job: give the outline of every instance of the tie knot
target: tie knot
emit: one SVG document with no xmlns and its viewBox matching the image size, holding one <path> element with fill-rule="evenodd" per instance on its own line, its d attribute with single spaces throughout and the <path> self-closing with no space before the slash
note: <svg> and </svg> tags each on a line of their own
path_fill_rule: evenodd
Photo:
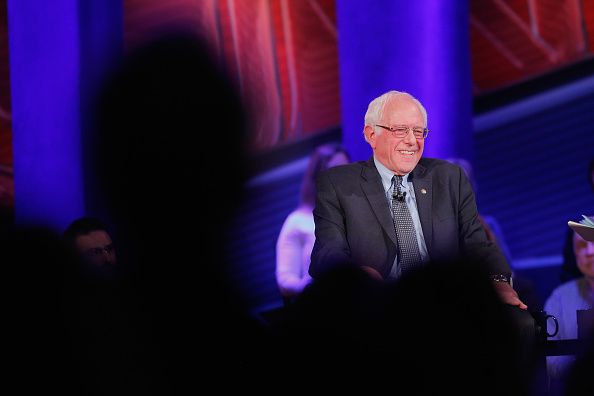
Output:
<svg viewBox="0 0 594 396">
<path fill-rule="evenodd" d="M 393 178 L 393 198 L 402 201 L 403 199 L 403 195 L 401 191 L 401 185 L 403 178 L 403 177 L 398 175 L 394 175 Z"/>
</svg>

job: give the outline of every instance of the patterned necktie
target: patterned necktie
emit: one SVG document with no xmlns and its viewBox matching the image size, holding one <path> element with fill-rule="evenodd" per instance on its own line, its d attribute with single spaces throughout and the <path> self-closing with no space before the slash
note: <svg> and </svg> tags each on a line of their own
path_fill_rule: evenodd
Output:
<svg viewBox="0 0 594 396">
<path fill-rule="evenodd" d="M 412 219 L 405 200 L 406 193 L 401 193 L 401 188 L 402 176 L 395 175 L 393 178 L 392 211 L 393 218 L 398 244 L 398 259 L 401 269 L 401 275 L 403 275 L 408 271 L 420 266 L 422 262 L 420 254 L 415 230 Z"/>
</svg>

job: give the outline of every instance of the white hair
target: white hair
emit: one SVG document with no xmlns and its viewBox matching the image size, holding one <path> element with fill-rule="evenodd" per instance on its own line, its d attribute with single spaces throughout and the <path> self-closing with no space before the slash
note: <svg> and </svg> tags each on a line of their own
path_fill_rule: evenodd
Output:
<svg viewBox="0 0 594 396">
<path fill-rule="evenodd" d="M 389 100 L 395 97 L 404 95 L 410 98 L 418 107 L 424 119 L 425 127 L 427 126 L 427 112 L 421 103 L 414 97 L 410 94 L 406 92 L 391 90 L 374 99 L 369 103 L 367 111 L 364 118 L 365 126 L 370 125 L 379 135 L 380 131 L 375 129 L 375 125 L 381 117 L 384 109 Z"/>
</svg>

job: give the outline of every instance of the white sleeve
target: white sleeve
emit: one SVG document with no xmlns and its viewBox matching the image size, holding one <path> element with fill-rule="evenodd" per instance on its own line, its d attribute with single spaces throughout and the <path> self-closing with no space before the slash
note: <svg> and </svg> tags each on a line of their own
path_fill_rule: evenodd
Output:
<svg viewBox="0 0 594 396">
<path fill-rule="evenodd" d="M 279 235 L 276 246 L 276 278 L 279 289 L 282 295 L 286 297 L 291 297 L 299 294 L 311 279 L 307 273 L 303 274 L 303 268 L 302 261 L 304 256 L 303 249 L 307 247 L 307 243 L 308 239 L 299 223 L 299 216 L 292 214 L 287 217 L 284 223 Z"/>
</svg>

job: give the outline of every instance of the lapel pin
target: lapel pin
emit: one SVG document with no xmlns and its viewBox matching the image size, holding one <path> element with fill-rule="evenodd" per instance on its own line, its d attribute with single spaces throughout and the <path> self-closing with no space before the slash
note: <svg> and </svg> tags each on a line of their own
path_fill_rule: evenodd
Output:
<svg viewBox="0 0 594 396">
<path fill-rule="evenodd" d="M 423 188 L 419 191 L 421 191 L 421 194 L 426 194 L 427 192 L 427 190 Z"/>
</svg>

